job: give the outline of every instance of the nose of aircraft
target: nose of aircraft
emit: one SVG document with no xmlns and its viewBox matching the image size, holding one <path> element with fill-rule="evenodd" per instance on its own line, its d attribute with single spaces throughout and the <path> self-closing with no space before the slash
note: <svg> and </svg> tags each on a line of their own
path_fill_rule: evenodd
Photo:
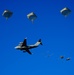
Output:
<svg viewBox="0 0 74 75">
<path fill-rule="evenodd" d="M 13 48 L 17 49 L 17 45 L 16 47 Z"/>
</svg>

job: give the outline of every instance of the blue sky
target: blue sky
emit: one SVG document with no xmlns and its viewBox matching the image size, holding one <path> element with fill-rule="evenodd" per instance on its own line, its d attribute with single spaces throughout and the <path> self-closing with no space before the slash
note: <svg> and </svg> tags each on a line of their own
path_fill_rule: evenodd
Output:
<svg viewBox="0 0 74 75">
<path fill-rule="evenodd" d="M 10 0 L 2 0 L 0 3 L 1 10 L 0 11 L 0 48 L 0 75 L 74 75 L 73 68 L 74 70 L 74 65 L 73 67 L 74 61 L 74 40 L 74 17 L 73 19 L 74 15 L 74 5 L 73 0 L 55 0 L 57 1 L 51 0 L 34 0 L 16 0 L 18 1 Z M 31 51 L 33 54 L 34 55 L 30 55 L 27 53 L 23 53 L 23 52 L 19 50 L 15 50 L 14 47 L 18 45 L 19 42 L 23 41 L 26 36 L 27 38 L 27 43 L 29 44 L 33 44 L 39 40 L 37 39 L 42 39 L 43 46 L 40 45 L 39 47 L 31 50 Z M 13 13 L 12 17 L 7 20 L 2 16 L 2 14 L 5 9 L 7 9 L 13 12 Z M 61 9 L 65 7 L 68 7 L 72 12 L 65 18 L 60 12 Z M 32 23 L 27 17 L 27 14 L 31 12 L 35 12 L 36 16 L 37 14 L 37 19 L 35 20 L 33 24 Z M 60 59 L 60 55 L 64 55 L 64 59 L 62 60 Z M 70 61 L 66 61 L 66 58 L 69 57 L 72 59 Z M 47 56 L 50 54 L 50 57 Z"/>
</svg>

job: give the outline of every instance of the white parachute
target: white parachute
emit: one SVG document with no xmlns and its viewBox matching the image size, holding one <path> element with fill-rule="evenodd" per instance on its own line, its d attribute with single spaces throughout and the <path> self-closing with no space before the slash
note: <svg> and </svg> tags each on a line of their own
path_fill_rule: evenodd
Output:
<svg viewBox="0 0 74 75">
<path fill-rule="evenodd" d="M 35 13 L 33 12 L 32 12 L 28 14 L 27 17 L 28 19 L 32 21 L 32 24 L 33 22 L 37 17 Z"/>
<path fill-rule="evenodd" d="M 1 15 L 3 16 L 7 19 L 11 17 L 13 13 L 14 12 L 12 12 L 8 10 L 4 10 L 3 14 Z"/>
<path fill-rule="evenodd" d="M 69 15 L 71 11 L 69 8 L 66 7 L 64 8 L 60 11 L 61 14 L 65 16 L 65 17 Z"/>
<path fill-rule="evenodd" d="M 65 59 L 67 60 L 67 61 L 71 59 L 69 57 Z"/>
</svg>

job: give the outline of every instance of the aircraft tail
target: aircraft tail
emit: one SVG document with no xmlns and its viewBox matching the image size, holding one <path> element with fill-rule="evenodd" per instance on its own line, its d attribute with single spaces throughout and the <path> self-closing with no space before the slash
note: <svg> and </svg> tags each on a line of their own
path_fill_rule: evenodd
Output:
<svg viewBox="0 0 74 75">
<path fill-rule="evenodd" d="M 41 45 L 43 45 L 41 40 L 40 38 L 38 42 L 40 42 Z"/>
<path fill-rule="evenodd" d="M 41 39 L 39 39 L 36 43 L 35 45 L 38 46 L 39 44 L 43 45 L 41 41 Z"/>
</svg>

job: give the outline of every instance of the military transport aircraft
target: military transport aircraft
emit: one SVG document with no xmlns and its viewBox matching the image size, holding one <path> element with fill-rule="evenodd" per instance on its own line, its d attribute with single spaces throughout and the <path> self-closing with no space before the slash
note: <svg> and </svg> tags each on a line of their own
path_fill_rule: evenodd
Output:
<svg viewBox="0 0 74 75">
<path fill-rule="evenodd" d="M 42 44 L 41 39 L 40 39 L 33 45 L 28 45 L 27 47 L 26 37 L 23 42 L 20 42 L 20 44 L 14 48 L 20 50 L 24 52 L 29 52 L 27 53 L 32 54 L 29 49 L 38 47 L 39 44 L 43 45 Z"/>
</svg>

